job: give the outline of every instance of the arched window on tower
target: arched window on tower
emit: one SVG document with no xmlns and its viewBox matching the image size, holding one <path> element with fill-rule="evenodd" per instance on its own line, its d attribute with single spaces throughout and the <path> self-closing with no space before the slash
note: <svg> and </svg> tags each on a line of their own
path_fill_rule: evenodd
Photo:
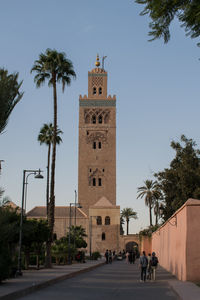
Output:
<svg viewBox="0 0 200 300">
<path fill-rule="evenodd" d="M 101 149 L 101 142 L 98 142 L 98 148 Z"/>
<path fill-rule="evenodd" d="M 92 123 L 95 124 L 96 124 L 96 116 L 94 114 L 92 117 Z"/>
<path fill-rule="evenodd" d="M 96 142 L 93 142 L 93 149 L 96 149 Z"/>
<path fill-rule="evenodd" d="M 90 116 L 88 114 L 85 119 L 85 123 L 88 124 L 90 123 Z"/>
<path fill-rule="evenodd" d="M 101 216 L 97 216 L 96 221 L 97 221 L 97 225 L 102 225 L 102 220 Z"/>
<path fill-rule="evenodd" d="M 100 178 L 98 178 L 98 185 L 101 186 L 102 186 L 102 179 Z"/>
<path fill-rule="evenodd" d="M 105 218 L 105 225 L 110 225 L 110 218 L 111 217 L 107 216 Z"/>
<path fill-rule="evenodd" d="M 93 178 L 93 186 L 96 186 L 96 178 Z"/>
<path fill-rule="evenodd" d="M 101 124 L 102 124 L 102 118 L 101 114 L 98 118 L 98 123 Z"/>
<path fill-rule="evenodd" d="M 104 123 L 106 123 L 106 125 L 109 121 L 109 115 L 107 113 L 104 118 Z"/>
<path fill-rule="evenodd" d="M 99 87 L 99 95 L 103 94 L 102 93 L 102 89 L 103 88 Z"/>
<path fill-rule="evenodd" d="M 105 240 L 106 238 L 106 236 L 104 232 L 102 234 L 102 240 Z"/>
<path fill-rule="evenodd" d="M 96 87 L 93 87 L 93 95 L 97 94 L 96 93 Z"/>
</svg>

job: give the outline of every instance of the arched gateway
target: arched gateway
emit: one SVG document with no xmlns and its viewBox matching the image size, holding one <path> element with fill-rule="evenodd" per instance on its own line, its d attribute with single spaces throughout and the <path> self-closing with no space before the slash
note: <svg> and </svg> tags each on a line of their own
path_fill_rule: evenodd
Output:
<svg viewBox="0 0 200 300">
<path fill-rule="evenodd" d="M 125 247 L 125 250 L 130 252 L 131 251 L 136 250 L 134 249 L 138 249 L 138 245 L 139 247 L 138 243 L 137 243 L 133 241 L 134 242 L 128 242 Z"/>
<path fill-rule="evenodd" d="M 141 247 L 140 242 L 139 235 L 137 234 L 131 234 L 127 235 L 121 236 L 121 240 L 120 243 L 121 249 L 123 249 L 127 251 L 133 251 L 134 249 L 138 249 L 140 252 L 140 245 Z"/>
</svg>

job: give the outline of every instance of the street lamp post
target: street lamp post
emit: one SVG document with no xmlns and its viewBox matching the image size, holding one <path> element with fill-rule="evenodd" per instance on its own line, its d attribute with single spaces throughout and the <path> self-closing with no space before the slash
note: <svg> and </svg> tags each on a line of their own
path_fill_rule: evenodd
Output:
<svg viewBox="0 0 200 300">
<path fill-rule="evenodd" d="M 76 213 L 77 199 L 77 193 L 75 189 L 75 209 L 74 222 L 75 227 L 76 225 Z"/>
<path fill-rule="evenodd" d="M 68 240 L 68 265 L 72 264 L 71 263 L 71 206 L 74 205 L 76 210 L 76 207 L 81 208 L 83 207 L 78 203 L 74 202 L 76 203 L 70 203 L 70 207 L 69 220 L 69 225 Z"/>
<path fill-rule="evenodd" d="M 90 216 L 89 225 L 89 232 L 90 236 L 89 243 L 90 259 L 92 256 L 92 219 L 93 217 L 96 218 L 98 217 L 96 216 Z"/>
<path fill-rule="evenodd" d="M 18 275 L 22 275 L 21 266 L 21 260 L 22 262 L 21 254 L 22 242 L 22 238 L 23 220 L 24 208 L 25 190 L 25 185 L 27 185 L 27 181 L 25 182 L 25 178 L 27 179 L 28 176 L 28 174 L 26 178 L 26 173 L 35 174 L 35 178 L 37 179 L 41 179 L 44 177 L 41 174 L 42 171 L 39 169 L 37 170 L 23 170 L 23 177 L 22 194 L 21 212 L 20 221 L 19 239 L 19 244 L 18 261 L 18 268 L 17 273 Z M 27 190 L 27 187 L 26 188 Z"/>
</svg>

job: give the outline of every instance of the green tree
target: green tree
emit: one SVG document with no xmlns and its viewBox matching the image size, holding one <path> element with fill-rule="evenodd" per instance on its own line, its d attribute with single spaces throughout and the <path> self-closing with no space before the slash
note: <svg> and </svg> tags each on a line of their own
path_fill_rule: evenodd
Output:
<svg viewBox="0 0 200 300">
<path fill-rule="evenodd" d="M 85 227 L 84 229 L 81 225 L 79 226 L 71 226 L 70 233 L 70 237 L 71 243 L 75 246 L 76 250 L 78 248 L 86 248 L 87 246 L 87 244 L 85 240 L 83 239 L 88 236 L 86 234 Z M 67 240 L 68 238 L 68 233 L 67 235 Z"/>
<path fill-rule="evenodd" d="M 26 268 L 28 268 L 29 262 L 30 251 L 33 250 L 35 253 L 37 258 L 37 262 L 36 263 L 37 269 L 39 269 L 39 257 L 41 254 L 45 242 L 47 242 L 49 238 L 49 233 L 50 233 L 47 220 L 41 220 L 43 219 L 38 220 L 34 219 L 25 219 L 23 223 L 23 235 L 22 244 L 24 252 L 26 259 Z"/>
<path fill-rule="evenodd" d="M 18 83 L 18 78 L 19 74 L 18 73 L 8 74 L 8 71 L 4 69 L 0 69 L 0 133 L 1 135 L 6 126 L 8 122 L 9 117 L 16 104 L 20 101 L 23 96 L 23 92 L 19 91 L 21 87 L 23 81 L 22 81 Z"/>
<path fill-rule="evenodd" d="M 149 210 L 150 226 L 154 225 L 152 223 L 152 210 L 154 203 L 155 199 L 160 197 L 160 192 L 157 187 L 158 184 L 155 180 L 154 182 L 151 180 L 147 180 L 143 182 L 145 185 L 138 188 L 138 194 L 137 199 L 139 198 L 143 198 L 144 196 L 145 201 L 145 205 L 149 207 Z"/>
<path fill-rule="evenodd" d="M 12 270 L 17 270 L 17 253 L 16 248 L 18 243 L 19 235 L 19 227 L 20 217 L 15 210 L 8 206 L 1 206 L 0 209 L 0 282 L 3 280 L 12 276 Z"/>
<path fill-rule="evenodd" d="M 66 237 L 63 237 L 58 240 L 56 240 L 52 246 L 52 254 L 55 258 L 56 260 L 56 264 L 59 265 L 63 260 L 63 263 L 67 263 L 68 255 L 68 241 Z M 71 248 L 71 252 L 71 253 L 75 250 Z M 71 245 L 69 246 L 71 247 Z"/>
<path fill-rule="evenodd" d="M 127 236 L 129 233 L 129 222 L 131 218 L 137 219 L 137 212 L 134 212 L 132 208 L 124 208 L 121 213 L 121 217 L 126 220 L 127 228 Z"/>
<path fill-rule="evenodd" d="M 62 89 L 64 93 L 65 85 L 70 85 L 72 77 L 77 77 L 74 71 L 72 62 L 66 58 L 66 53 L 60 53 L 55 50 L 47 49 L 45 53 L 41 53 L 38 60 L 36 60 L 32 69 L 31 68 L 31 72 L 35 72 L 37 73 L 34 78 L 35 83 L 38 88 L 48 80 L 48 85 L 53 87 L 53 94 L 54 120 L 53 125 L 54 129 L 53 138 L 53 146 L 52 153 L 51 170 L 50 193 L 49 209 L 48 214 L 48 222 L 50 227 L 51 237 L 48 244 L 47 249 L 47 258 L 46 265 L 51 268 L 51 246 L 53 239 L 54 220 L 55 200 L 55 195 L 54 191 L 55 187 L 55 173 L 56 151 L 56 146 L 57 124 L 57 83 L 62 82 Z"/>
<path fill-rule="evenodd" d="M 47 181 L 46 194 L 46 198 L 47 216 L 48 216 L 49 198 L 49 178 L 50 164 L 51 146 L 53 143 L 53 138 L 54 128 L 52 124 L 53 123 L 46 124 L 46 122 L 40 130 L 40 132 L 38 136 L 38 140 L 40 143 L 40 145 L 45 144 L 48 146 L 47 165 Z M 56 140 L 56 144 L 60 144 L 62 141 L 62 137 L 61 139 L 60 134 L 64 133 L 61 130 L 57 129 Z"/>
<path fill-rule="evenodd" d="M 162 171 L 155 174 L 158 181 L 163 194 L 164 203 L 163 212 L 163 217 L 165 221 L 179 208 L 186 202 L 188 198 L 193 198 L 200 199 L 200 152 L 197 148 L 195 150 L 196 144 L 192 139 L 187 139 L 183 134 L 181 137 L 181 142 L 172 141 L 171 146 L 175 151 L 175 155 L 174 159 L 170 162 L 170 167 L 165 169 Z"/>
<path fill-rule="evenodd" d="M 185 27 L 186 34 L 192 38 L 197 38 L 200 34 L 200 0 L 164 0 L 166 1 L 158 0 L 135 0 L 136 3 L 141 4 L 146 6 L 144 8 L 140 15 L 144 15 L 148 14 L 152 20 L 149 24 L 150 30 L 149 35 L 153 38 L 150 40 L 154 40 L 158 38 L 163 38 L 165 43 L 169 42 L 170 36 L 170 32 L 169 28 L 172 21 L 177 18 L 181 24 L 181 27 Z"/>
</svg>

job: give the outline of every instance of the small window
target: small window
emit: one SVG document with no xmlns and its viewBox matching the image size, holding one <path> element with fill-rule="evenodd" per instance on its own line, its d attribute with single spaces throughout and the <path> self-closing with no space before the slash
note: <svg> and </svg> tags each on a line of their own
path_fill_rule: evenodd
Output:
<svg viewBox="0 0 200 300">
<path fill-rule="evenodd" d="M 92 117 L 92 123 L 95 124 L 96 124 L 96 116 L 94 114 Z"/>
<path fill-rule="evenodd" d="M 102 89 L 103 88 L 99 87 L 99 95 L 103 94 L 102 93 Z"/>
<path fill-rule="evenodd" d="M 109 121 L 109 115 L 107 113 L 104 118 L 104 123 L 106 123 L 106 125 Z"/>
<path fill-rule="evenodd" d="M 93 142 L 93 149 L 96 149 L 96 142 Z"/>
<path fill-rule="evenodd" d="M 89 131 L 87 131 L 87 135 L 89 135 Z"/>
<path fill-rule="evenodd" d="M 90 173 L 92 171 L 91 167 L 90 169 Z"/>
<path fill-rule="evenodd" d="M 106 237 L 105 233 L 102 233 L 102 240 L 105 240 L 106 238 Z"/>
<path fill-rule="evenodd" d="M 96 87 L 93 87 L 93 95 L 97 94 L 96 93 Z"/>
<path fill-rule="evenodd" d="M 102 124 L 102 118 L 101 114 L 98 118 L 98 123 L 101 124 Z"/>
<path fill-rule="evenodd" d="M 106 171 L 104 170 L 106 169 L 102 169 L 102 172 Z"/>
<path fill-rule="evenodd" d="M 90 122 L 90 116 L 88 114 L 85 119 L 85 123 L 89 124 Z"/>
<path fill-rule="evenodd" d="M 96 178 L 93 178 L 93 186 L 96 186 Z"/>
<path fill-rule="evenodd" d="M 99 149 L 101 149 L 101 142 L 98 143 Z"/>
<path fill-rule="evenodd" d="M 110 225 L 110 218 L 111 217 L 107 216 L 105 218 L 105 225 Z"/>
<path fill-rule="evenodd" d="M 101 186 L 102 186 L 102 179 L 100 178 L 98 178 L 98 185 Z"/>
<path fill-rule="evenodd" d="M 97 216 L 96 221 L 97 221 L 97 225 L 102 225 L 102 220 L 101 216 Z"/>
</svg>

